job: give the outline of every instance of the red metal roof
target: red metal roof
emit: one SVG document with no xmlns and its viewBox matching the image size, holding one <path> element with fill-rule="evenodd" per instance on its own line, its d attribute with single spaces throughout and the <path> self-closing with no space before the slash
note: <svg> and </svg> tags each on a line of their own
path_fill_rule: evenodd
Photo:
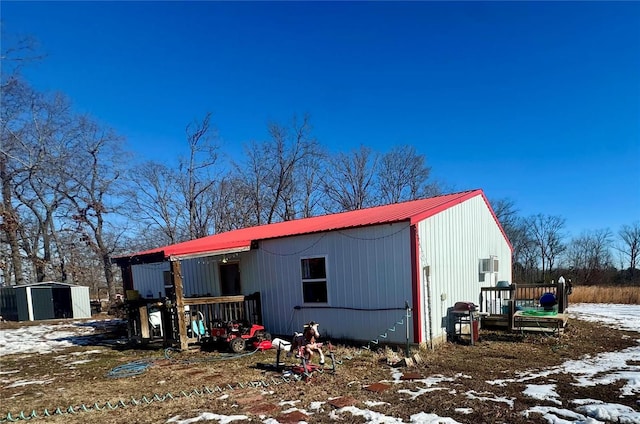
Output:
<svg viewBox="0 0 640 424">
<path fill-rule="evenodd" d="M 245 228 L 222 233 L 167 246 L 136 253 L 127 258 L 162 254 L 165 258 L 197 255 L 204 254 L 220 254 L 230 251 L 248 250 L 254 241 L 358 227 L 404 221 L 408 221 L 412 224 L 427 218 L 476 196 L 482 196 L 488 206 L 488 202 L 481 189 L 457 193 L 352 211 Z"/>
</svg>

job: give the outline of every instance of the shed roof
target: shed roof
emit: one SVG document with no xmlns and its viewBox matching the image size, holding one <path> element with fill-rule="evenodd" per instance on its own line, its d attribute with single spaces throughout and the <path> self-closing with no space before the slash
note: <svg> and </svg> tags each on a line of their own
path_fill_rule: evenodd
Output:
<svg viewBox="0 0 640 424">
<path fill-rule="evenodd" d="M 39 282 L 23 284 L 19 285 L 11 286 L 15 288 L 30 287 L 34 287 L 38 286 L 47 287 L 59 286 L 74 287 L 85 287 L 79 285 L 70 283 L 54 281 L 42 281 L 44 282 Z"/>
<path fill-rule="evenodd" d="M 374 225 L 406 221 L 414 224 L 476 196 L 482 196 L 486 203 L 489 204 L 481 189 L 438 196 L 429 198 L 339 213 L 282 222 L 238 229 L 180 243 L 148 250 L 117 258 L 116 262 L 141 261 L 146 262 L 160 259 L 172 258 L 176 259 L 199 256 L 219 255 L 249 250 L 252 242 L 283 237 Z"/>
</svg>

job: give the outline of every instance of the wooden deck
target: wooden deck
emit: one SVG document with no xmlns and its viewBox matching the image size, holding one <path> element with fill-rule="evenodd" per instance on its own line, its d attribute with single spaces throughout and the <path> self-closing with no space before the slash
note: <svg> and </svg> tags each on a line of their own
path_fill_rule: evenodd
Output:
<svg viewBox="0 0 640 424">
<path fill-rule="evenodd" d="M 482 287 L 479 301 L 482 320 L 482 327 L 510 331 L 535 331 L 560 332 L 566 325 L 567 318 L 564 312 L 568 304 L 568 297 L 565 284 L 561 283 L 554 284 L 512 284 L 507 287 Z M 558 300 L 557 308 L 559 319 L 552 319 L 542 320 L 540 316 L 531 317 L 524 317 L 521 311 L 537 307 L 539 299 L 543 294 L 548 292 L 555 294 Z"/>
</svg>

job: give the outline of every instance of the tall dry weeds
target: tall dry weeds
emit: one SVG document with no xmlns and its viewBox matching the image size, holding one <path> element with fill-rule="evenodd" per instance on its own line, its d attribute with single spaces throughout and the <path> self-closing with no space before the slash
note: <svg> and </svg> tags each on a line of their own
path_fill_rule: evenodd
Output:
<svg viewBox="0 0 640 424">
<path fill-rule="evenodd" d="M 572 293 L 569 297 L 569 303 L 600 303 L 623 304 L 640 304 L 640 287 L 636 286 L 617 287 L 613 286 L 574 286 Z"/>
</svg>

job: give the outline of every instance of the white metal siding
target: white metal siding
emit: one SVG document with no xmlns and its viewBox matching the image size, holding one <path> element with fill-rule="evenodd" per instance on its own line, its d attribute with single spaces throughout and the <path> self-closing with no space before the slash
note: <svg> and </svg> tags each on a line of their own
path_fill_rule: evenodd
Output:
<svg viewBox="0 0 640 424">
<path fill-rule="evenodd" d="M 89 287 L 82 286 L 80 287 L 70 287 L 71 293 L 71 297 L 73 318 L 90 318 L 91 316 L 90 298 L 89 293 Z"/>
<path fill-rule="evenodd" d="M 181 266 L 183 285 L 183 293 L 185 297 L 210 296 L 220 296 L 219 268 L 222 258 L 221 256 L 213 256 L 182 260 Z M 159 293 L 163 296 L 165 295 L 164 284 L 164 271 L 170 271 L 170 262 L 161 262 L 163 263 L 144 264 L 132 266 L 133 282 L 134 289 L 139 291 L 141 297 L 156 297 Z M 242 271 L 243 267 L 243 258 L 249 252 L 231 256 L 231 261 L 239 261 L 241 272 L 241 286 L 244 294 L 250 294 L 258 290 L 252 289 L 252 285 L 243 281 Z"/>
<path fill-rule="evenodd" d="M 418 223 L 418 230 L 420 250 L 419 254 L 421 269 L 429 265 L 430 273 L 428 279 L 423 271 L 421 275 L 421 305 L 423 305 L 423 341 L 428 341 L 430 335 L 435 339 L 446 335 L 448 310 L 458 301 L 468 301 L 479 304 L 480 287 L 495 285 L 495 281 L 505 280 L 511 282 L 511 252 L 509 246 L 482 197 L 477 196 Z M 499 259 L 499 270 L 494 281 L 480 282 L 479 261 L 494 255 Z M 432 329 L 429 333 L 428 312 L 431 307 Z M 430 305 L 426 291 L 430 285 Z"/>
<path fill-rule="evenodd" d="M 396 332 L 388 331 L 404 314 L 405 301 L 411 302 L 410 240 L 408 223 L 397 223 L 261 241 L 259 248 L 242 260 L 243 287 L 261 292 L 263 316 L 267 329 L 274 334 L 291 334 L 295 331 L 300 331 L 304 323 L 312 320 L 320 323 L 321 332 L 334 338 L 347 338 L 355 340 L 369 340 L 379 338 L 379 334 L 389 333 L 387 341 L 405 342 L 405 327 L 399 326 Z M 326 256 L 328 302 L 325 308 L 313 308 L 313 304 L 303 304 L 301 273 L 301 259 L 315 256 Z M 381 309 L 398 308 L 398 310 L 368 311 L 356 309 Z"/>
<path fill-rule="evenodd" d="M 133 288 L 138 291 L 141 297 L 157 297 L 159 293 L 163 296 L 165 295 L 164 284 L 164 280 L 163 271 L 170 271 L 170 264 L 166 262 L 135 265 L 132 266 Z"/>
<path fill-rule="evenodd" d="M 183 292 L 185 297 L 204 296 L 220 296 L 220 285 L 218 282 L 218 268 L 221 257 L 203 257 L 191 259 L 181 261 L 181 266 L 183 282 Z"/>
</svg>

